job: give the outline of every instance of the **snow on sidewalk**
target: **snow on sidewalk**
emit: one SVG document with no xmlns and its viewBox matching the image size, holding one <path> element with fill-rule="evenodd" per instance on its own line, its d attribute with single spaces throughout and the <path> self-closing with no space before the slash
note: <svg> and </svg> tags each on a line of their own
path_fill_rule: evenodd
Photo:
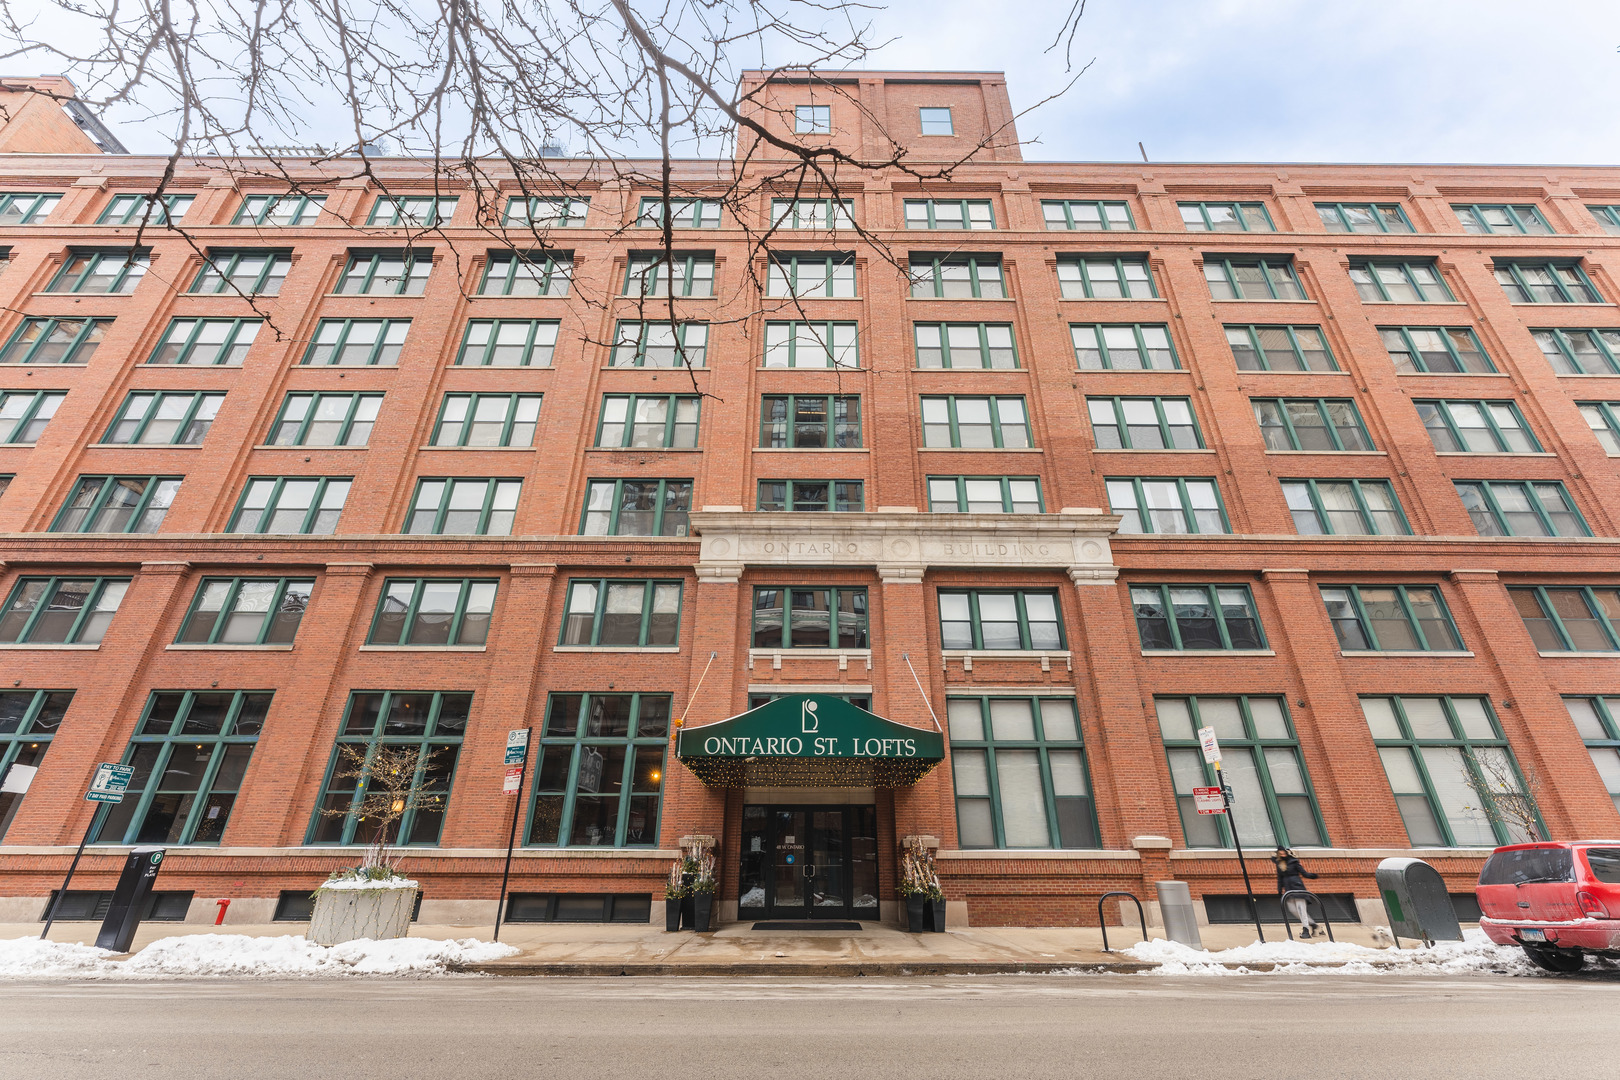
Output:
<svg viewBox="0 0 1620 1080">
<path fill-rule="evenodd" d="M 515 954 L 516 947 L 474 939 L 450 940 L 419 938 L 355 941 L 329 947 L 317 945 L 300 936 L 259 937 L 231 934 L 197 934 L 159 939 L 126 960 L 113 959 L 117 954 L 90 946 L 25 938 L 0 941 L 0 979 L 34 978 L 115 979 L 178 977 L 276 977 L 446 974 L 451 964 L 491 961 Z"/>
<path fill-rule="evenodd" d="M 1230 975 L 1250 973 L 1224 965 L 1274 964 L 1273 973 L 1368 974 L 1490 974 L 1535 975 L 1540 973 L 1519 948 L 1495 945 L 1478 929 L 1465 929 L 1462 942 L 1438 942 L 1427 948 L 1374 948 L 1348 943 L 1290 940 L 1254 944 L 1210 952 L 1158 938 L 1121 951 L 1128 957 L 1161 965 L 1146 974 L 1173 975 Z"/>
</svg>

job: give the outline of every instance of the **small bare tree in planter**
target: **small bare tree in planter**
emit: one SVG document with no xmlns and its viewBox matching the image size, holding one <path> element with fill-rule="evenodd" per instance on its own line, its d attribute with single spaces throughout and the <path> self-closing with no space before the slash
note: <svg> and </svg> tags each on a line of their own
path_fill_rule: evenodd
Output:
<svg viewBox="0 0 1620 1080">
<path fill-rule="evenodd" d="M 1498 748 L 1481 748 L 1466 752 L 1465 780 L 1481 805 L 1464 807 L 1482 813 L 1494 824 L 1504 827 L 1515 842 L 1533 842 L 1547 839 L 1540 814 L 1538 796 L 1542 786 L 1539 774 L 1531 765 L 1516 768 L 1505 752 Z"/>
<path fill-rule="evenodd" d="M 327 945 L 364 938 L 381 940 L 406 936 L 419 890 L 418 884 L 397 870 L 404 853 L 390 847 L 397 839 L 401 821 L 410 811 L 443 809 L 443 796 L 421 791 L 421 780 L 439 749 L 424 752 L 415 746 L 341 745 L 333 779 L 359 781 L 360 793 L 348 807 L 320 810 L 327 817 L 354 817 L 371 835 L 360 865 L 336 870 L 316 892 L 308 938 L 316 943 Z"/>
</svg>

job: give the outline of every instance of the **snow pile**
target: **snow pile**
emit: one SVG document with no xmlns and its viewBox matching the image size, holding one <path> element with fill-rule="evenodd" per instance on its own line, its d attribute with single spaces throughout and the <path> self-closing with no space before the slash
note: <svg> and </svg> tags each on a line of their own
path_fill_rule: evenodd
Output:
<svg viewBox="0 0 1620 1080">
<path fill-rule="evenodd" d="M 398 877 L 378 879 L 348 878 L 330 879 L 319 886 L 319 890 L 332 891 L 393 890 L 415 889 L 419 887 L 418 881 Z"/>
<path fill-rule="evenodd" d="M 160 939 L 124 961 L 111 959 L 117 954 L 88 946 L 26 939 L 0 940 L 0 978 L 124 978 L 236 976 L 277 977 L 444 974 L 452 964 L 487 962 L 517 953 L 512 946 L 473 939 L 445 940 L 422 938 L 354 941 L 330 947 L 316 945 L 301 936 L 259 937 L 228 934 L 198 934 Z"/>
<path fill-rule="evenodd" d="M 1241 965 L 1262 963 L 1276 965 L 1271 971 L 1282 973 L 1363 974 L 1383 973 L 1452 975 L 1475 973 L 1531 975 L 1539 972 L 1519 948 L 1495 945 L 1478 929 L 1465 929 L 1462 942 L 1438 942 L 1426 948 L 1374 948 L 1348 943 L 1290 940 L 1254 944 L 1211 952 L 1162 939 L 1145 942 L 1121 951 L 1134 959 L 1160 964 L 1149 974 L 1172 975 L 1224 975 L 1254 973 Z"/>
</svg>

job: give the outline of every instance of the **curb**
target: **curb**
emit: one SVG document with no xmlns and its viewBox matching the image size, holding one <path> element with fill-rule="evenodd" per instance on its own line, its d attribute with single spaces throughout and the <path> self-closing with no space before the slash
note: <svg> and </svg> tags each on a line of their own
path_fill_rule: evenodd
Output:
<svg viewBox="0 0 1620 1080">
<path fill-rule="evenodd" d="M 718 963 L 523 962 L 519 961 L 450 965 L 450 971 L 506 977 L 700 976 L 719 977 L 858 977 L 867 976 L 898 977 L 1072 973 L 1137 973 L 1156 969 L 1159 964 L 1133 961 L 1089 962 L 1055 962 L 873 961 L 833 963 L 788 963 L 766 962 Z"/>
</svg>

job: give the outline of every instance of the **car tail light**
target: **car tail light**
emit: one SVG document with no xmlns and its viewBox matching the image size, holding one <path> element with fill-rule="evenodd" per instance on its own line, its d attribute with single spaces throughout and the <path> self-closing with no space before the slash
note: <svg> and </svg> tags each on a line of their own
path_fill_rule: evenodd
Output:
<svg viewBox="0 0 1620 1080">
<path fill-rule="evenodd" d="M 1577 902 L 1583 914 L 1591 917 L 1607 919 L 1611 917 L 1609 912 L 1602 900 L 1586 890 L 1579 890 L 1577 894 Z"/>
</svg>

